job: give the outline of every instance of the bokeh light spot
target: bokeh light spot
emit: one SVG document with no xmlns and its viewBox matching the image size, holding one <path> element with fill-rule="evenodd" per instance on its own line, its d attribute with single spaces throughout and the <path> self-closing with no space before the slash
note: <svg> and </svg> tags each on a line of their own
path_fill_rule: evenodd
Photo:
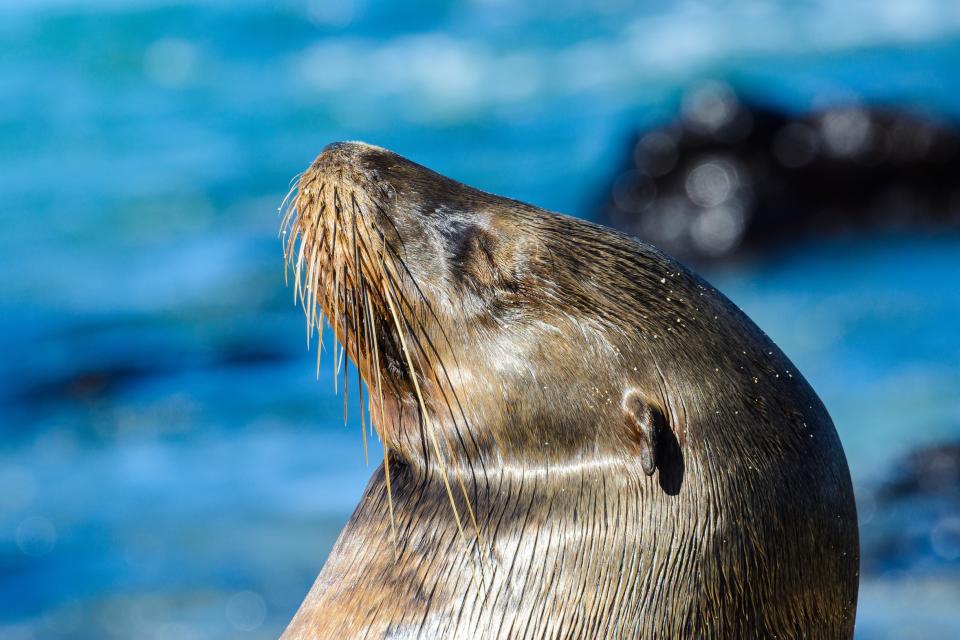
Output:
<svg viewBox="0 0 960 640">
<path fill-rule="evenodd" d="M 833 155 L 838 156 L 850 157 L 859 155 L 866 150 L 871 140 L 872 126 L 868 116 L 863 110 L 855 108 L 832 110 L 823 115 L 820 125 L 821 134 L 827 148 Z"/>
<path fill-rule="evenodd" d="M 146 51 L 144 58 L 144 72 L 148 77 L 161 86 L 173 88 L 181 87 L 195 80 L 198 74 L 198 62 L 199 56 L 197 48 L 194 44 L 184 40 L 170 38 L 160 40 L 150 45 Z"/>
<path fill-rule="evenodd" d="M 685 186 L 689 199 L 700 206 L 711 207 L 722 204 L 731 198 L 739 184 L 738 175 L 735 167 L 728 161 L 721 159 L 711 159 L 699 163 L 688 173 Z"/>
<path fill-rule="evenodd" d="M 717 256 L 727 253 L 738 245 L 744 230 L 744 216 L 742 208 L 737 202 L 729 205 L 709 208 L 696 217 L 691 226 L 691 237 L 695 244 L 705 253 Z"/>
<path fill-rule="evenodd" d="M 57 532 L 55 526 L 46 518 L 34 516 L 22 520 L 16 530 L 16 542 L 23 554 L 33 557 L 39 557 L 49 554 L 54 548 L 57 541 Z"/>
<path fill-rule="evenodd" d="M 942 558 L 949 561 L 960 559 L 960 518 L 956 517 L 947 517 L 938 522 L 930 534 L 930 540 L 933 551 Z"/>
<path fill-rule="evenodd" d="M 738 108 L 738 100 L 730 87 L 723 83 L 717 82 L 708 82 L 696 88 L 684 96 L 682 108 L 684 117 L 692 128 L 703 133 L 715 134 L 733 121 L 737 114 Z"/>
<path fill-rule="evenodd" d="M 251 631 L 261 627 L 266 617 L 266 604 L 262 596 L 253 591 L 241 591 L 231 596 L 226 604 L 225 614 L 228 621 L 234 628 L 244 631 Z"/>
</svg>

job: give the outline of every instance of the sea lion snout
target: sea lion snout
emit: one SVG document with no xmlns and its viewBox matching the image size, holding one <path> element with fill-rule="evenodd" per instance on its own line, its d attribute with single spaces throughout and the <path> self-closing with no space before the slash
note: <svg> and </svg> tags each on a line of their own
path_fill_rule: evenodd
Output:
<svg viewBox="0 0 960 640">
<path fill-rule="evenodd" d="M 330 153 L 345 152 L 358 152 L 368 148 L 374 148 L 373 145 L 370 145 L 361 141 L 336 141 L 326 145 L 321 151 L 321 155 Z"/>
<path fill-rule="evenodd" d="M 301 178 L 301 183 L 312 183 L 336 185 L 341 193 L 348 193 L 354 197 L 363 196 L 375 198 L 377 205 L 382 206 L 395 196 L 394 182 L 401 183 L 403 179 L 400 175 L 394 175 L 392 180 L 387 178 L 402 164 L 403 159 L 386 149 L 358 141 L 333 142 L 324 147 Z"/>
<path fill-rule="evenodd" d="M 392 153 L 383 148 L 360 141 L 337 141 L 326 145 L 314 161 L 315 165 L 323 161 L 338 160 L 351 167 L 356 167 L 356 160 L 362 160 L 365 155 L 373 153 L 378 154 L 390 154 Z"/>
</svg>

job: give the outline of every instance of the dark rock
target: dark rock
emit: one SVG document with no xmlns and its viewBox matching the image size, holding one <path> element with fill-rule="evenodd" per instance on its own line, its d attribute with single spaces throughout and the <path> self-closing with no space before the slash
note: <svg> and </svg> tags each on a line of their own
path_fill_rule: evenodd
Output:
<svg viewBox="0 0 960 640">
<path fill-rule="evenodd" d="M 960 574 L 960 442 L 926 447 L 910 454 L 896 465 L 890 477 L 873 487 L 860 487 L 857 492 L 858 510 L 861 522 L 862 564 L 864 573 L 915 572 Z"/>
<path fill-rule="evenodd" d="M 939 497 L 954 500 L 960 507 L 960 442 L 937 445 L 922 449 L 910 454 L 883 488 L 878 497 L 883 502 L 921 496 Z"/>
<path fill-rule="evenodd" d="M 30 408 L 50 408 L 62 404 L 94 405 L 112 402 L 118 394 L 157 380 L 207 371 L 276 366 L 304 357 L 302 349 L 281 344 L 261 332 L 242 327 L 200 339 L 180 327 L 160 324 L 144 326 L 126 330 L 113 326 L 85 332 L 53 332 L 44 336 L 47 353 L 33 361 L 0 372 L 0 406 Z"/>
<path fill-rule="evenodd" d="M 676 122 L 634 135 L 600 205 L 597 219 L 652 243 L 679 258 L 699 263 L 775 247 L 803 237 L 910 227 L 919 228 L 960 227 L 960 132 L 951 126 L 893 109 L 852 105 L 838 106 L 798 117 L 769 108 L 744 102 L 728 86 L 713 82 L 689 93 L 683 103 L 682 115 Z"/>
</svg>

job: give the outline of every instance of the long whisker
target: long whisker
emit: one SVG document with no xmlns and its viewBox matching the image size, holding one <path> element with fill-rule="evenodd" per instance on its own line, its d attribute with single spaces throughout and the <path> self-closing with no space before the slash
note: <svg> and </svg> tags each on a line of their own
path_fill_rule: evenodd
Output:
<svg viewBox="0 0 960 640">
<path fill-rule="evenodd" d="M 403 353 L 410 371 L 410 375 L 421 410 L 421 416 L 425 423 L 439 465 L 443 459 L 419 384 L 415 368 L 404 336 L 405 332 L 398 318 L 392 295 L 386 285 L 383 292 L 397 331 Z M 459 534 L 465 545 L 467 543 L 461 520 L 449 481 L 444 473 L 440 472 L 453 512 Z"/>
<path fill-rule="evenodd" d="M 355 361 L 357 374 L 358 402 L 361 420 L 361 429 L 365 464 L 369 464 L 367 437 L 364 417 L 363 398 L 363 389 L 360 365 L 362 356 L 360 346 L 360 320 L 361 316 L 359 302 L 359 297 L 362 291 L 363 274 L 359 263 L 359 250 L 357 242 L 356 201 L 351 193 L 351 199 L 353 204 L 352 211 L 352 232 L 354 268 L 354 285 L 351 292 L 353 305 L 354 327 L 354 343 L 356 357 Z"/>
<path fill-rule="evenodd" d="M 456 353 L 444 331 L 439 319 L 433 311 L 432 307 L 413 277 L 402 258 L 384 235 L 380 232 L 380 239 L 383 245 L 391 251 L 391 262 L 399 262 L 420 296 L 423 306 L 429 310 L 434 319 L 436 324 L 440 329 L 454 358 L 456 365 Z M 459 413 L 465 424 L 467 423 L 466 415 L 448 372 L 438 350 L 431 339 L 422 320 L 417 319 L 418 328 L 422 330 L 417 333 L 422 333 L 429 347 L 441 368 L 458 407 Z M 402 295 L 402 289 L 397 281 L 397 277 L 388 270 L 386 272 L 393 285 L 395 293 L 401 293 L 398 297 L 401 307 L 406 306 L 412 316 L 416 315 L 414 307 Z M 452 413 L 452 409 L 448 406 L 452 418 L 456 422 L 456 418 Z M 475 449 L 479 452 L 479 448 L 474 440 Z M 481 456 L 481 468 L 485 467 Z M 473 440 L 472 431 L 467 430 Z"/>
<path fill-rule="evenodd" d="M 424 306 L 433 317 L 435 324 L 439 329 L 449 351 L 452 355 L 456 366 L 460 366 L 457 360 L 457 352 L 444 328 L 442 323 L 400 254 L 390 241 L 386 238 L 382 231 L 378 230 L 381 242 L 391 254 L 392 262 L 397 263 L 401 266 L 420 298 Z M 468 424 L 465 411 L 444 363 L 432 341 L 427 331 L 422 331 L 431 349 L 436 356 L 453 396 L 461 417 L 467 429 L 468 435 L 472 442 L 477 453 L 481 469 L 485 471 L 485 462 L 479 453 L 480 449 Z M 395 230 L 402 243 L 402 239 L 392 218 L 386 210 L 378 204 L 374 203 L 374 207 L 380 214 Z M 456 419 L 452 414 L 452 410 L 447 402 L 451 414 L 451 418 L 456 426 Z M 396 277 L 393 278 L 396 286 Z M 472 464 L 470 473 L 473 473 Z M 402 304 L 406 300 L 400 300 Z"/>
<path fill-rule="evenodd" d="M 419 285 L 400 254 L 390 241 L 381 233 L 381 240 L 390 253 L 393 260 L 401 266 L 422 301 L 426 303 L 427 299 Z M 436 314 L 431 305 L 425 304 L 433 318 L 454 358 L 454 363 L 459 367 L 459 363 L 456 359 L 456 352 L 446 332 L 440 319 Z M 374 204 L 377 210 L 391 225 L 396 231 L 396 226 L 388 212 L 378 204 Z M 401 240 L 402 245 L 402 237 L 397 230 L 397 235 Z"/>
<path fill-rule="evenodd" d="M 334 269 L 333 288 L 333 299 L 331 305 L 331 309 L 327 319 L 331 321 L 331 326 L 336 334 L 336 329 L 335 324 L 338 316 L 340 285 L 341 270 L 336 255 L 339 221 L 339 206 L 338 191 L 335 185 L 333 189 L 333 209 L 334 213 L 331 253 L 331 261 Z M 334 368 L 333 377 L 335 395 L 337 392 L 337 383 L 339 375 L 339 371 L 338 346 L 341 348 L 340 357 L 342 357 L 342 345 L 339 345 L 337 340 L 334 340 L 333 347 L 333 364 Z"/>
<path fill-rule="evenodd" d="M 432 422 L 429 416 L 424 398 L 417 379 L 417 374 L 414 368 L 410 352 L 406 345 L 403 328 L 401 327 L 390 289 L 383 280 L 384 287 L 383 291 L 401 343 L 401 349 L 410 370 L 410 375 L 421 412 L 421 418 L 425 425 L 438 465 L 443 464 L 443 458 Z M 466 548 L 470 549 L 449 480 L 445 471 L 441 466 L 440 473 L 454 516 L 460 539 Z M 477 545 L 479 564 L 479 578 L 475 567 L 471 565 L 472 574 L 474 579 L 478 579 L 481 589 L 485 588 L 482 554 L 478 553 L 481 543 L 479 536 L 479 529 L 475 528 L 478 536 L 476 541 Z M 465 495 L 466 504 L 476 527 L 476 523 L 469 498 Z M 461 489 L 464 490 L 461 480 Z"/>
<path fill-rule="evenodd" d="M 349 346 L 350 334 L 347 315 L 347 280 L 345 276 L 341 281 L 343 288 L 342 304 L 338 321 L 340 325 L 342 333 L 342 342 L 340 352 L 341 362 L 343 365 L 342 374 L 343 372 L 344 424 L 346 427 L 348 416 L 348 407 L 349 393 L 348 378 L 349 358 L 345 356 Z"/>
<path fill-rule="evenodd" d="M 439 352 L 430 340 L 423 324 L 423 320 L 415 318 L 422 331 L 414 331 L 412 326 L 408 326 L 415 345 L 426 363 L 431 364 L 431 374 L 435 381 L 440 383 L 432 369 L 432 363 L 436 360 L 439 364 L 447 380 L 466 424 L 466 419 L 461 405 Z M 385 291 L 392 292 L 394 297 L 401 301 L 401 307 L 404 303 L 412 313 L 413 308 L 405 299 L 393 273 L 383 255 L 381 250 L 381 267 L 380 274 Z M 463 495 L 478 544 L 482 546 L 482 538 L 470 496 L 465 484 L 459 466 L 454 459 L 453 470 L 460 490 Z M 461 446 L 466 452 L 466 446 L 460 433 L 455 416 L 445 393 L 441 395 L 453 422 L 454 431 Z M 428 355 L 419 341 L 422 334 L 425 338 L 435 357 Z M 449 451 L 453 452 L 453 447 L 448 435 L 444 433 L 447 447 Z M 471 463 L 470 470 L 476 487 L 476 477 L 475 472 Z M 385 237 L 380 234 L 383 246 L 390 246 Z M 413 313 L 403 315 L 404 322 L 408 324 L 408 316 L 416 316 Z M 468 427 L 468 433 L 473 441 L 472 432 Z M 428 300 L 424 299 L 425 306 L 429 306 Z M 479 450 L 474 440 L 473 445 Z M 438 384 L 439 389 L 443 386 Z"/>
<path fill-rule="evenodd" d="M 446 381 L 459 413 L 478 458 L 481 469 L 485 469 L 485 463 L 480 452 L 480 448 L 474 437 L 473 431 L 469 427 L 469 423 L 464 409 L 448 371 L 445 363 L 432 339 L 431 339 L 422 319 L 416 318 L 412 305 L 401 296 L 400 306 L 406 305 L 411 312 L 407 315 L 415 319 L 420 330 L 415 335 L 422 335 L 434 357 L 424 355 L 429 362 L 436 361 Z M 464 443 L 461 435 L 457 426 L 457 417 L 449 403 L 449 399 L 445 394 L 444 399 L 449 414 L 455 426 L 458 438 L 462 447 L 466 450 L 466 443 Z M 402 290 L 395 275 L 388 270 L 386 274 L 393 288 L 395 293 Z M 425 298 L 422 300 L 423 306 L 433 308 Z M 471 474 L 475 476 L 475 472 L 471 463 Z M 454 351 L 451 346 L 450 352 Z M 394 258 L 396 261 L 400 258 Z M 436 323 L 439 324 L 439 318 Z M 386 243 L 388 247 L 390 243 Z"/>
<path fill-rule="evenodd" d="M 376 385 L 381 429 L 385 429 L 384 402 L 379 362 L 380 360 L 378 341 L 375 320 L 371 307 L 367 306 L 370 328 L 373 339 L 373 355 L 374 369 L 376 373 Z M 384 452 L 384 471 L 387 490 L 388 506 L 392 539 L 396 546 L 396 533 L 389 461 L 389 446 L 385 439 L 382 439 Z M 374 419 L 371 414 L 371 421 Z"/>
<path fill-rule="evenodd" d="M 285 277 L 289 269 L 294 269 L 294 300 L 303 306 L 308 327 L 308 349 L 314 328 L 318 332 L 317 365 L 318 378 L 322 350 L 324 317 L 334 330 L 333 355 L 334 387 L 337 392 L 341 365 L 343 369 L 344 421 L 348 421 L 349 394 L 348 371 L 351 359 L 357 369 L 357 387 L 365 456 L 368 460 L 364 384 L 368 387 L 371 428 L 374 424 L 373 383 L 382 437 L 387 429 L 383 386 L 388 383 L 394 388 L 397 382 L 382 378 L 380 337 L 396 341 L 408 369 L 425 434 L 437 463 L 461 541 L 470 547 L 449 471 L 453 472 L 476 536 L 477 552 L 482 546 L 479 525 L 461 470 L 457 448 L 462 448 L 476 489 L 477 479 L 472 460 L 483 461 L 452 378 L 427 325 L 438 329 L 447 348 L 443 351 L 457 362 L 457 353 L 429 299 L 418 284 L 399 251 L 364 214 L 355 193 L 348 193 L 352 207 L 350 221 L 343 218 L 345 196 L 335 183 L 328 192 L 315 171 L 294 181 L 280 206 L 283 217 L 280 234 L 288 236 L 284 239 Z M 454 428 L 440 430 L 440 438 L 426 400 L 423 383 L 434 384 L 440 391 L 440 398 L 430 400 L 442 402 Z M 397 554 L 396 516 L 392 496 L 390 446 L 384 437 L 383 459 L 391 537 Z M 402 245 L 404 239 L 390 215 L 375 203 L 370 203 L 380 211 Z M 381 335 L 377 318 L 396 329 Z M 373 256 L 368 240 L 379 236 L 380 241 Z M 466 428 L 474 457 L 464 440 L 461 427 Z M 483 558 L 480 554 L 480 578 L 483 583 Z"/>
<path fill-rule="evenodd" d="M 326 228 L 321 228 L 325 204 L 321 199 L 320 209 L 318 213 L 316 227 L 310 240 L 310 251 L 309 274 L 307 285 L 310 290 L 306 301 L 310 311 L 308 321 L 308 335 L 312 335 L 317 325 L 317 304 L 320 286 L 319 273 L 321 258 L 320 249 L 323 245 Z M 321 319 L 319 332 L 318 353 L 322 346 L 322 321 Z M 301 304 L 305 304 L 302 297 Z"/>
<path fill-rule="evenodd" d="M 464 498 L 471 522 L 475 532 L 478 544 L 482 546 L 482 540 L 478 524 L 469 494 L 467 490 L 455 456 L 452 456 L 452 466 L 454 474 Z M 392 300 L 391 293 L 397 292 L 394 287 L 388 280 L 384 280 L 388 303 Z M 415 345 L 425 361 L 430 362 L 431 360 L 424 351 L 417 338 L 415 333 L 411 331 L 415 338 Z M 448 449 L 453 455 L 453 447 L 449 437 L 445 435 L 445 441 Z M 416 373 L 411 370 L 411 376 L 414 380 L 415 387 L 419 392 L 419 388 L 416 382 Z M 461 442 L 461 446 L 465 446 L 454 421 L 455 430 Z M 445 400 L 449 411 L 449 403 Z M 438 462 L 441 460 L 438 453 Z M 412 329 L 408 323 L 407 328 Z M 436 380 L 435 373 L 432 377 Z M 425 405 L 421 408 L 425 411 Z M 402 327 L 397 330 L 402 331 Z M 385 274 L 388 275 L 385 269 Z M 405 323 L 407 318 L 404 318 Z M 471 473 L 473 472 L 471 466 Z M 474 483 L 476 481 L 474 476 Z"/>
</svg>

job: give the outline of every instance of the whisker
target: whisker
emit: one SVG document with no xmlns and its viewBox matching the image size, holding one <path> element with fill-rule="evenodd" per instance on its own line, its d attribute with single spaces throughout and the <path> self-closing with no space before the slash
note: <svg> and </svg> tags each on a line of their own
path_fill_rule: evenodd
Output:
<svg viewBox="0 0 960 640">
<path fill-rule="evenodd" d="M 445 441 L 447 448 L 451 453 L 452 459 L 452 467 L 460 489 L 463 495 L 473 528 L 475 533 L 478 545 L 482 545 L 482 539 L 470 497 L 460 472 L 460 465 L 456 462 L 456 458 L 453 454 L 454 449 L 449 437 L 445 434 Z M 417 348 L 425 361 L 432 364 L 432 360 L 424 350 L 420 343 L 418 333 L 413 331 L 411 326 L 408 323 L 407 327 L 414 339 L 414 344 Z M 397 291 L 388 280 L 384 280 L 388 303 L 391 301 L 391 293 Z M 457 428 L 454 419 L 454 429 L 465 452 L 468 453 Z M 407 365 L 411 367 L 411 376 L 414 380 L 415 387 L 419 393 L 419 387 L 416 382 L 416 372 L 412 370 L 412 365 Z M 476 487 L 476 478 L 471 465 L 471 473 L 474 477 L 474 482 Z M 439 383 L 431 367 L 432 378 Z M 385 275 L 389 276 L 389 273 L 385 270 Z M 426 410 L 425 406 L 422 406 L 422 410 Z M 399 327 L 397 331 L 403 331 Z M 403 321 L 407 322 L 405 316 Z M 438 451 L 438 461 L 440 460 Z M 437 356 L 439 360 L 439 354 Z"/>
<path fill-rule="evenodd" d="M 376 386 L 381 429 L 386 429 L 384 410 L 384 401 L 379 363 L 380 359 L 375 320 L 372 309 L 369 305 L 367 309 L 373 342 L 373 352 Z M 384 469 L 388 500 L 388 507 L 390 518 L 391 536 L 395 546 L 396 544 L 396 534 L 389 461 L 389 445 L 385 438 L 381 438 L 384 451 Z"/>
<path fill-rule="evenodd" d="M 333 210 L 334 214 L 333 227 L 333 233 L 331 239 L 331 261 L 334 269 L 333 292 L 333 298 L 328 319 L 335 335 L 337 334 L 336 322 L 338 317 L 337 310 L 340 304 L 339 300 L 341 271 L 336 255 L 339 223 L 339 207 L 338 188 L 333 186 Z M 338 391 L 339 366 L 338 351 L 339 346 L 341 359 L 343 354 L 342 347 L 338 340 L 334 340 L 333 364 L 334 368 L 333 378 L 335 395 Z"/>
<path fill-rule="evenodd" d="M 421 411 L 421 416 L 426 425 L 438 463 L 442 463 L 443 458 L 433 428 L 419 384 L 411 356 L 404 337 L 404 331 L 400 323 L 390 290 L 385 287 L 384 294 L 400 340 L 402 350 L 411 374 L 410 376 Z M 441 472 L 444 484 L 454 515 L 459 533 L 465 545 L 466 540 L 459 513 L 449 482 L 445 474 Z"/>
<path fill-rule="evenodd" d="M 307 348 L 317 330 L 316 374 L 319 379 L 325 321 L 333 330 L 333 373 L 335 394 L 339 389 L 342 366 L 345 425 L 348 421 L 350 360 L 357 369 L 356 383 L 365 461 L 369 459 L 365 404 L 369 403 L 370 428 L 380 425 L 391 537 L 395 554 L 399 553 L 396 516 L 392 492 L 391 461 L 384 388 L 397 389 L 397 382 L 381 372 L 381 338 L 402 356 L 408 370 L 423 427 L 421 442 L 435 459 L 462 543 L 478 553 L 481 585 L 483 581 L 482 537 L 473 504 L 476 494 L 468 492 L 461 468 L 465 460 L 477 492 L 477 475 L 472 461 L 484 462 L 444 356 L 452 358 L 456 367 L 458 354 L 438 314 L 413 275 L 400 252 L 368 218 L 355 193 L 350 191 L 351 219 L 345 220 L 345 196 L 337 184 L 321 183 L 316 171 L 296 177 L 281 204 L 281 235 L 286 235 L 284 246 L 285 282 L 293 269 L 294 302 L 302 305 L 308 329 Z M 441 398 L 431 398 L 444 421 L 448 416 L 453 429 L 440 429 L 427 405 L 424 384 L 437 388 Z M 370 203 L 397 234 L 395 240 L 403 247 L 403 237 L 391 216 L 375 203 Z M 456 493 L 464 499 L 469 520 L 464 519 Z M 435 340 L 437 331 L 442 337 L 440 344 L 449 347 L 442 356 Z M 467 539 L 467 521 L 476 533 L 473 541 Z M 374 398 L 378 408 L 375 422 Z"/>
<path fill-rule="evenodd" d="M 354 272 L 354 285 L 351 291 L 353 307 L 354 327 L 354 335 L 355 361 L 357 373 L 358 402 L 361 420 L 361 429 L 365 463 L 369 466 L 367 437 L 364 416 L 362 379 L 360 365 L 362 356 L 360 338 L 360 321 L 361 317 L 359 296 L 362 290 L 363 275 L 359 260 L 359 251 L 357 237 L 356 203 L 355 196 L 351 192 L 352 210 L 352 229 Z"/>
<path fill-rule="evenodd" d="M 468 434 L 480 463 L 481 469 L 485 469 L 485 464 L 482 455 L 479 455 L 480 448 L 474 437 L 473 432 L 469 427 L 469 423 L 464 409 L 440 352 L 430 337 L 422 320 L 417 319 L 417 323 L 422 331 L 416 332 L 417 336 L 422 335 L 435 358 L 448 384 Z M 391 282 L 395 292 L 401 288 L 394 275 L 387 270 L 387 277 Z M 447 400 L 447 406 L 451 419 L 456 426 L 457 419 Z M 401 301 L 401 307 L 405 304 L 412 311 L 412 306 L 404 297 Z M 466 446 L 458 432 L 458 437 L 466 453 Z M 425 306 L 429 306 L 429 302 L 425 298 L 423 302 Z M 432 364 L 434 359 L 425 355 Z M 471 474 L 475 474 L 471 464 Z M 455 364 L 459 365 L 454 354 Z M 447 339 L 448 345 L 452 347 Z M 412 312 L 411 316 L 416 316 Z"/>
<path fill-rule="evenodd" d="M 442 358 L 430 339 L 425 327 L 423 319 L 414 318 L 422 331 L 414 331 L 412 326 L 407 325 L 415 345 L 426 363 L 431 365 L 430 372 L 439 389 L 443 389 L 432 367 L 434 360 L 438 362 L 449 385 L 450 390 L 458 406 L 469 436 L 477 452 L 479 448 L 467 423 L 466 416 Z M 413 306 L 407 301 L 402 289 L 396 281 L 396 277 L 388 267 L 381 250 L 381 274 L 385 290 L 392 293 L 400 302 L 401 306 L 405 305 L 412 312 L 403 316 L 404 322 L 409 323 L 407 315 L 415 316 Z M 478 544 L 482 546 L 482 538 L 476 516 L 458 464 L 454 461 L 453 468 L 460 490 L 463 495 L 476 536 Z M 476 487 L 476 472 L 472 465 L 455 416 L 446 394 L 441 394 L 451 418 L 456 436 L 465 452 L 473 482 Z M 427 354 L 420 342 L 421 334 L 425 338 L 434 356 Z M 445 433 L 445 440 L 448 450 L 453 451 L 453 444 Z M 382 245 L 389 247 L 389 243 L 381 232 Z M 430 303 L 424 298 L 425 307 Z M 411 371 L 412 376 L 416 375 L 416 371 Z"/>
<path fill-rule="evenodd" d="M 443 337 L 450 352 L 453 356 L 455 365 L 459 367 L 456 352 L 448 335 L 443 327 L 443 323 L 439 319 L 422 290 L 417 283 L 402 257 L 392 244 L 379 229 L 380 242 L 390 251 L 393 262 L 398 262 L 413 285 L 421 300 L 432 316 Z M 438 351 L 425 331 L 424 332 L 432 350 L 436 354 L 452 391 L 462 418 L 467 423 L 465 412 L 444 365 Z M 378 204 L 373 204 L 378 212 L 389 222 L 403 242 L 402 237 L 388 212 Z M 468 429 L 468 433 L 478 453 L 479 449 L 473 437 L 472 431 Z M 485 469 L 483 458 L 479 457 L 481 468 Z"/>
<path fill-rule="evenodd" d="M 392 493 L 390 467 L 389 455 L 390 449 L 387 443 L 383 441 L 384 467 L 384 473 L 386 485 L 389 516 L 390 524 L 391 540 L 393 547 L 395 561 L 397 558 L 397 540 L 395 523 L 394 508 L 392 497 Z"/>
</svg>

